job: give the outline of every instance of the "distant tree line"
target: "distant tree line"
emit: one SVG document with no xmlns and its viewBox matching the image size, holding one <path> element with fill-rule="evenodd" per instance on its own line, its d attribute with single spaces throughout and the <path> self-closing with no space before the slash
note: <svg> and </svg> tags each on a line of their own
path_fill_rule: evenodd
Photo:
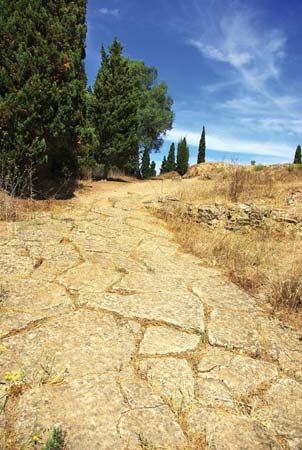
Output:
<svg viewBox="0 0 302 450">
<path fill-rule="evenodd" d="M 32 0 L 16 0 L 11 2 L 0 0 L 0 175 L 1 181 L 19 178 L 41 181 L 51 177 L 80 176 L 86 167 L 102 166 L 105 177 L 111 167 L 115 167 L 129 174 L 148 177 L 155 175 L 155 163 L 148 162 L 149 152 L 160 150 L 166 130 L 171 129 L 173 120 L 172 103 L 166 83 L 157 83 L 157 70 L 153 67 L 148 67 L 141 61 L 130 60 L 124 56 L 122 46 L 118 40 L 114 40 L 108 50 L 101 48 L 101 64 L 93 87 L 87 89 L 84 66 L 86 30 L 86 0 Z"/>
</svg>

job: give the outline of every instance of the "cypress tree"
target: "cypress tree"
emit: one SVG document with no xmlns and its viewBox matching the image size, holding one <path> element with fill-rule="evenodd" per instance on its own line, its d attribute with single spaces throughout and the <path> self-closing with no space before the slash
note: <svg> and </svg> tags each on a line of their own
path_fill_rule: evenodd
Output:
<svg viewBox="0 0 302 450">
<path fill-rule="evenodd" d="M 149 151 L 146 149 L 145 149 L 143 154 L 141 168 L 141 173 L 143 178 L 148 178 L 150 175 L 150 158 Z"/>
<path fill-rule="evenodd" d="M 81 150 L 80 129 L 84 125 L 85 107 L 85 76 L 83 62 L 85 55 L 85 45 L 86 27 L 85 22 L 86 0 L 71 1 L 67 0 L 16 0 L 12 1 L 0 0 L 0 58 L 1 62 L 0 77 L 0 159 L 1 169 L 6 177 L 21 177 L 35 170 L 38 176 L 44 176 L 75 173 L 77 166 L 77 159 Z"/>
<path fill-rule="evenodd" d="M 294 163 L 295 164 L 302 164 L 302 162 L 301 147 L 302 146 L 298 145 L 295 152 Z"/>
<path fill-rule="evenodd" d="M 162 162 L 160 172 L 162 174 L 167 172 L 167 160 L 166 156 L 164 156 Z"/>
<path fill-rule="evenodd" d="M 155 177 L 156 175 L 156 163 L 153 161 L 152 160 L 150 167 L 150 177 Z"/>
<path fill-rule="evenodd" d="M 177 169 L 178 173 L 182 176 L 187 172 L 189 165 L 189 149 L 187 145 L 186 138 L 184 138 L 179 141 L 177 151 Z"/>
<path fill-rule="evenodd" d="M 175 160 L 175 146 L 173 142 L 170 146 L 170 147 L 167 160 L 167 171 L 174 171 L 176 167 Z"/>
<path fill-rule="evenodd" d="M 97 162 L 104 163 L 107 169 L 114 166 L 129 173 L 134 173 L 138 169 L 139 159 L 138 148 L 139 144 L 138 139 L 138 113 L 139 101 L 134 79 L 127 61 L 122 54 L 122 47 L 119 41 L 115 39 L 107 52 L 103 46 L 101 50 L 102 60 L 101 67 L 97 75 L 94 87 L 94 123 L 99 142 L 99 146 L 96 153 Z"/>
<path fill-rule="evenodd" d="M 205 135 L 205 127 L 203 126 L 202 134 L 200 140 L 198 152 L 198 156 L 197 163 L 204 163 L 205 161 L 206 146 Z"/>
</svg>

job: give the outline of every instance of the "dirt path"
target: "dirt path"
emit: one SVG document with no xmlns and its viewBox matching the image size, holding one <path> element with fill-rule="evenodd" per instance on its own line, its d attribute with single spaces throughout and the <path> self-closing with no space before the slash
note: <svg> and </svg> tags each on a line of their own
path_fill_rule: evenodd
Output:
<svg viewBox="0 0 302 450">
<path fill-rule="evenodd" d="M 4 410 L 0 417 L 0 449 L 39 449 L 55 425 L 61 425 L 66 432 L 69 450 L 170 449 L 239 449 L 302 449 L 302 360 L 301 337 L 266 316 L 250 297 L 223 279 L 219 273 L 201 266 L 195 257 L 182 253 L 163 223 L 149 213 L 144 203 L 173 188 L 175 182 L 154 182 L 128 184 L 96 183 L 55 212 L 38 213 L 34 219 L 1 228 L 0 243 L 1 290 L 0 295 L 0 382 L 0 395 Z"/>
</svg>

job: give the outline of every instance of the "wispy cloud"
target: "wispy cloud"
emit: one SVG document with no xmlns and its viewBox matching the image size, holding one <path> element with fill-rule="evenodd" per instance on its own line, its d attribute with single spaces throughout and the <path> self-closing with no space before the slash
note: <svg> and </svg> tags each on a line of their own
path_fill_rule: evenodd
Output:
<svg viewBox="0 0 302 450">
<path fill-rule="evenodd" d="M 198 50 L 204 59 L 210 63 L 209 67 L 221 77 L 219 81 L 203 86 L 203 92 L 209 105 L 215 104 L 217 118 L 223 117 L 225 126 L 224 130 L 220 130 L 222 136 L 224 131 L 228 134 L 230 125 L 239 125 L 238 132 L 239 139 L 228 138 L 220 139 L 209 139 L 209 147 L 218 149 L 231 151 L 243 149 L 257 153 L 278 155 L 285 151 L 290 151 L 290 146 L 277 144 L 281 137 L 285 143 L 289 135 L 298 140 L 301 133 L 300 107 L 302 98 L 285 79 L 286 75 L 283 70 L 287 62 L 288 41 L 285 30 L 272 27 L 270 22 L 266 21 L 261 14 L 261 10 L 249 9 L 239 0 L 234 0 L 224 7 L 224 3 L 219 0 L 212 0 L 208 5 L 206 16 L 207 24 L 201 14 L 196 16 L 200 23 L 199 27 L 195 26 L 190 38 L 186 41 Z M 251 136 L 259 136 L 259 142 L 250 142 L 247 138 Z"/>
<path fill-rule="evenodd" d="M 120 10 L 116 8 L 117 9 L 111 9 L 106 7 L 102 7 L 97 10 L 98 13 L 102 15 L 114 16 L 115 17 L 119 16 L 120 12 Z"/>
<path fill-rule="evenodd" d="M 270 80 L 277 80 L 280 72 L 280 62 L 285 55 L 286 36 L 282 30 L 266 30 L 260 27 L 257 20 L 257 16 L 254 12 L 241 8 L 236 11 L 232 9 L 227 16 L 222 17 L 216 16 L 215 33 L 213 33 L 213 27 L 205 28 L 206 31 L 199 36 L 189 39 L 189 43 L 195 47 L 202 53 L 204 57 L 221 62 L 226 63 L 238 72 L 241 77 L 241 82 L 247 87 L 261 92 L 265 87 L 265 83 Z"/>
</svg>

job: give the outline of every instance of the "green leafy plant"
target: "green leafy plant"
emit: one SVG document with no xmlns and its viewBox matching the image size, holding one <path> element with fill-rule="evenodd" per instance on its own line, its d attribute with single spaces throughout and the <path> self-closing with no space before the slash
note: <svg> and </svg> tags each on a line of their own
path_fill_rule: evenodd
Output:
<svg viewBox="0 0 302 450">
<path fill-rule="evenodd" d="M 264 170 L 266 166 L 262 164 L 255 164 L 253 167 L 254 171 L 260 171 Z"/>
<path fill-rule="evenodd" d="M 42 450 L 65 450 L 67 449 L 65 441 L 65 434 L 61 427 L 54 427 L 52 434 L 46 443 Z"/>
</svg>

